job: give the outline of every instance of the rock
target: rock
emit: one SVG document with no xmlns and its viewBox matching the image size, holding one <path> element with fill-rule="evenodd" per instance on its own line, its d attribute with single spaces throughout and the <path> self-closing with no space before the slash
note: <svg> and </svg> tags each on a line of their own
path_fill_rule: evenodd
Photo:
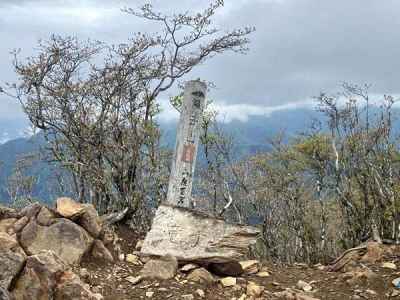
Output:
<svg viewBox="0 0 400 300">
<path fill-rule="evenodd" d="M 16 281 L 15 286 L 12 292 L 15 300 L 25 300 L 29 299 L 46 300 L 54 299 L 55 300 L 82 300 L 86 299 L 93 300 L 100 300 L 104 297 L 92 293 L 87 285 L 83 283 L 77 275 L 68 270 L 66 265 L 53 251 L 44 251 L 40 253 L 29 257 L 28 256 L 25 268 L 21 275 Z"/>
<path fill-rule="evenodd" d="M 138 256 L 137 256 L 133 254 L 129 254 L 127 255 L 126 256 L 126 261 L 135 265 L 140 265 L 142 264 Z"/>
<path fill-rule="evenodd" d="M 61 197 L 56 200 L 56 209 L 59 214 L 64 217 L 72 219 L 82 214 L 83 214 L 84 210 L 85 210 L 83 205 L 77 202 L 70 198 L 65 197 Z"/>
<path fill-rule="evenodd" d="M 205 293 L 202 289 L 198 289 L 197 288 L 196 293 L 200 298 L 204 298 L 205 297 Z"/>
<path fill-rule="evenodd" d="M 134 277 L 133 276 L 129 276 L 124 279 L 126 280 L 132 284 L 135 285 L 142 281 L 143 277 L 142 279 L 142 276 L 138 276 Z"/>
<path fill-rule="evenodd" d="M 181 298 L 185 300 L 194 300 L 195 299 L 193 295 L 192 294 L 188 294 L 186 295 L 182 295 Z"/>
<path fill-rule="evenodd" d="M 99 237 L 102 230 L 101 221 L 96 210 L 92 204 L 81 204 L 76 202 L 70 198 L 63 197 L 57 199 L 57 212 L 64 217 L 68 218 L 73 220 L 84 228 L 92 237 L 97 238 Z"/>
<path fill-rule="evenodd" d="M 141 255 L 139 258 L 142 263 L 144 264 L 147 263 L 150 259 L 151 261 L 151 257 L 147 256 Z"/>
<path fill-rule="evenodd" d="M 90 279 L 90 275 L 89 271 L 85 268 L 81 268 L 79 272 L 79 275 L 82 280 L 87 281 Z"/>
<path fill-rule="evenodd" d="M 181 272 L 186 273 L 187 273 L 194 270 L 195 269 L 199 268 L 199 266 L 195 264 L 187 264 L 183 266 L 180 270 Z"/>
<path fill-rule="evenodd" d="M 299 294 L 295 295 L 297 296 L 296 300 L 319 300 L 321 299 L 317 298 L 307 295 L 303 294 Z"/>
<path fill-rule="evenodd" d="M 310 292 L 313 288 L 312 287 L 309 283 L 305 282 L 306 281 L 299 280 L 296 285 L 298 288 L 306 292 Z"/>
<path fill-rule="evenodd" d="M 367 251 L 363 256 L 361 259 L 362 262 L 371 263 L 375 263 L 382 260 L 385 251 L 383 248 L 382 244 L 380 244 L 376 242 L 369 242 L 367 245 Z"/>
<path fill-rule="evenodd" d="M 326 269 L 326 266 L 325 266 L 320 263 L 318 263 L 313 266 L 313 267 L 317 269 L 322 271 Z"/>
<path fill-rule="evenodd" d="M 42 207 L 39 212 L 36 218 L 37 223 L 43 226 L 49 226 L 55 222 L 55 214 L 46 207 Z"/>
<path fill-rule="evenodd" d="M 311 296 L 304 294 L 302 294 L 298 293 L 300 294 L 296 294 L 296 298 L 297 296 L 296 300 L 320 300 L 319 298 L 315 298 Z"/>
<path fill-rule="evenodd" d="M 53 294 L 56 287 L 58 278 L 67 268 L 63 261 L 52 251 L 44 251 L 38 254 L 34 255 L 27 258 L 25 269 L 22 274 L 18 279 L 12 292 L 16 300 L 36 299 L 41 300 L 53 299 Z"/>
<path fill-rule="evenodd" d="M 11 297 L 8 291 L 5 289 L 1 287 L 0 288 L 0 300 L 11 300 Z"/>
<path fill-rule="evenodd" d="M 103 242 L 105 245 L 109 245 L 113 243 L 115 239 L 115 235 L 112 229 L 111 228 L 107 226 L 103 226 L 100 236 L 100 238 Z"/>
<path fill-rule="evenodd" d="M 240 263 L 235 261 L 229 261 L 231 262 L 219 263 L 211 263 L 208 267 L 209 270 L 213 273 L 217 275 L 224 276 L 238 276 L 242 274 L 243 274 L 243 269 Z"/>
<path fill-rule="evenodd" d="M 396 290 L 393 290 L 391 294 L 390 293 L 390 297 L 396 297 L 400 296 L 400 291 Z"/>
<path fill-rule="evenodd" d="M 246 290 L 246 295 L 252 297 L 256 297 L 256 298 L 261 296 L 265 288 L 265 287 L 260 286 L 253 282 L 249 282 L 247 285 Z"/>
<path fill-rule="evenodd" d="M 375 273 L 369 269 L 356 269 L 354 270 L 346 273 L 342 275 L 342 278 L 348 283 L 352 285 L 356 284 L 363 281 L 368 281 L 377 280 L 379 276 Z"/>
<path fill-rule="evenodd" d="M 382 264 L 382 267 L 385 268 L 395 270 L 397 269 L 397 267 L 394 263 L 388 262 L 386 262 Z"/>
<path fill-rule="evenodd" d="M 43 206 L 38 203 L 39 202 L 35 202 L 25 207 L 21 210 L 21 214 L 22 216 L 26 216 L 29 219 L 36 218 L 37 214 L 38 214 L 42 207 Z"/>
<path fill-rule="evenodd" d="M 19 233 L 28 223 L 29 222 L 29 218 L 26 216 L 25 216 L 21 218 L 13 224 L 13 230 L 15 233 Z"/>
<path fill-rule="evenodd" d="M 101 221 L 96 210 L 92 204 L 83 204 L 83 213 L 79 215 L 79 216 L 76 222 L 84 228 L 92 237 L 97 238 L 99 237 L 102 230 L 102 228 Z"/>
<path fill-rule="evenodd" d="M 22 249 L 20 248 L 16 239 L 3 232 L 0 232 L 0 287 L 6 290 L 10 287 L 11 283 L 15 277 L 19 274 L 23 267 L 25 262 L 26 257 Z"/>
<path fill-rule="evenodd" d="M 392 283 L 396 288 L 400 288 L 400 277 L 398 278 L 397 278 L 393 280 L 392 279 Z"/>
<path fill-rule="evenodd" d="M 289 289 L 285 290 L 287 291 L 277 292 L 276 292 L 272 294 L 280 299 L 293 300 L 320 300 L 320 299 L 309 296 L 305 294 L 296 292 Z"/>
<path fill-rule="evenodd" d="M 140 273 L 144 278 L 155 279 L 166 280 L 174 278 L 176 274 L 178 267 L 178 263 L 175 257 L 168 255 L 157 259 L 152 259 L 147 262 L 144 266 Z"/>
<path fill-rule="evenodd" d="M 140 251 L 143 245 L 144 241 L 145 240 L 138 240 L 135 247 L 135 250 Z"/>
<path fill-rule="evenodd" d="M 261 267 L 261 263 L 257 260 L 246 260 L 248 261 L 243 261 L 239 262 L 243 270 L 243 273 L 246 274 L 255 274 L 259 272 Z"/>
<path fill-rule="evenodd" d="M 242 226 L 229 224 L 223 221 L 207 215 L 184 208 L 171 206 L 164 204 L 159 207 L 153 220 L 152 228 L 147 235 L 142 247 L 141 252 L 148 255 L 159 256 L 169 254 L 175 257 L 180 261 L 188 261 L 192 262 L 219 263 L 240 260 L 248 254 L 249 246 L 255 243 L 260 231 L 256 228 L 248 226 Z"/>
<path fill-rule="evenodd" d="M 8 252 L 0 253 L 0 287 L 6 289 L 10 287 L 11 283 L 14 279 L 21 271 L 24 265 L 25 257 L 20 254 L 9 251 Z"/>
<path fill-rule="evenodd" d="M 19 246 L 18 242 L 16 238 L 16 235 L 12 235 L 12 236 L 6 233 L 2 232 L 0 232 L 0 252 L 3 253 L 8 251 L 17 252 L 17 250 L 21 249 L 22 250 Z"/>
<path fill-rule="evenodd" d="M 93 257 L 97 259 L 104 260 L 104 261 L 113 262 L 114 260 L 114 259 L 110 251 L 104 246 L 103 242 L 99 240 L 95 240 L 93 243 L 93 247 L 91 252 Z"/>
<path fill-rule="evenodd" d="M 209 272 L 204 268 L 194 269 L 187 277 L 187 280 L 194 282 L 205 284 L 210 284 L 214 282 L 215 280 L 212 274 Z"/>
<path fill-rule="evenodd" d="M 146 297 L 149 298 L 153 297 L 154 293 L 154 292 L 149 291 L 145 293 Z"/>
<path fill-rule="evenodd" d="M 13 228 L 14 223 L 18 220 L 14 218 L 6 218 L 8 219 L 4 219 L 0 220 L 0 232 L 9 233 L 9 230 Z"/>
<path fill-rule="evenodd" d="M 19 213 L 14 209 L 0 205 L 0 220 L 3 219 L 7 219 L 11 218 L 16 219 L 20 218 L 20 213 Z"/>
<path fill-rule="evenodd" d="M 124 261 L 125 259 L 125 254 L 122 253 L 118 255 L 119 262 L 120 261 Z"/>
<path fill-rule="evenodd" d="M 68 271 L 63 273 L 58 282 L 56 289 L 54 300 L 100 300 L 104 298 L 100 294 L 96 294 L 91 292 L 88 285 L 86 285 L 80 281 L 79 277 L 72 272 Z"/>
<path fill-rule="evenodd" d="M 238 281 L 237 279 L 237 284 L 233 286 L 232 287 L 232 292 L 242 292 L 243 287 L 242 287 Z"/>
<path fill-rule="evenodd" d="M 255 275 L 258 277 L 263 278 L 271 276 L 269 272 L 265 271 L 260 271 L 262 272 L 259 272 Z"/>
<path fill-rule="evenodd" d="M 69 220 L 60 218 L 57 222 L 48 227 L 39 225 L 32 219 L 22 231 L 20 237 L 20 242 L 22 246 L 29 255 L 37 254 L 44 250 L 50 250 L 55 252 L 62 260 L 68 264 L 73 264 L 80 263 L 82 257 L 89 249 L 93 240 L 84 229 Z"/>
<path fill-rule="evenodd" d="M 236 285 L 236 278 L 232 277 L 224 277 L 226 278 L 222 278 L 219 280 L 222 286 L 225 287 L 231 287 Z"/>
<path fill-rule="evenodd" d="M 238 299 L 239 300 L 246 300 L 247 297 L 246 294 L 242 294 Z M 250 298 L 250 300 L 251 300 L 251 299 Z"/>
</svg>

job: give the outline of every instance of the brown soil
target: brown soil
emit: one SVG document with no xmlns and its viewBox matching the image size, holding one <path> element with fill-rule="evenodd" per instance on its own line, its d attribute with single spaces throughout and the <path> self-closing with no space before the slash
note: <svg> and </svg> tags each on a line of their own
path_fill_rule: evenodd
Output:
<svg viewBox="0 0 400 300">
<path fill-rule="evenodd" d="M 359 264 L 363 268 L 367 268 L 379 275 L 372 280 L 363 280 L 351 283 L 345 281 L 341 272 L 329 272 L 320 270 L 316 267 L 309 267 L 300 265 L 288 267 L 282 267 L 271 264 L 264 264 L 272 276 L 264 278 L 253 276 L 244 276 L 237 279 L 238 285 L 234 288 L 224 288 L 218 283 L 208 286 L 187 282 L 184 274 L 179 273 L 175 279 L 166 281 L 143 281 L 135 286 L 124 279 L 128 276 L 137 276 L 142 267 L 125 262 L 117 261 L 111 264 L 107 264 L 85 259 L 81 267 L 89 270 L 90 276 L 87 281 L 95 292 L 100 292 L 106 300 L 147 299 L 146 292 L 155 292 L 151 298 L 156 300 L 173 299 L 184 299 L 184 295 L 192 294 L 195 299 L 200 299 L 195 290 L 200 289 L 205 292 L 205 299 L 213 300 L 238 298 L 246 292 L 247 281 L 253 281 L 265 287 L 266 291 L 273 292 L 283 291 L 287 288 L 296 288 L 296 284 L 300 279 L 313 285 L 313 291 L 307 295 L 323 300 L 346 299 L 400 299 L 400 296 L 394 297 L 389 296 L 395 290 L 392 285 L 392 280 L 400 276 L 400 271 L 381 268 L 381 263 L 373 264 Z M 121 239 L 121 248 L 124 254 L 132 253 L 135 249 L 136 242 L 140 237 L 131 230 L 125 227 L 121 227 L 116 232 Z M 390 261 L 396 264 L 400 268 L 400 257 L 390 257 Z M 260 299 L 272 299 L 267 296 Z"/>
</svg>

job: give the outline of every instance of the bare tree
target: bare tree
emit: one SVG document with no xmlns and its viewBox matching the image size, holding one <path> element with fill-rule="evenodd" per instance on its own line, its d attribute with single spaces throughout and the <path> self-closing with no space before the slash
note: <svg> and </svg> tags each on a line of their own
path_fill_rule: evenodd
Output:
<svg viewBox="0 0 400 300">
<path fill-rule="evenodd" d="M 7 181 L 7 192 L 11 200 L 13 206 L 17 207 L 22 206 L 32 201 L 33 191 L 38 180 L 38 178 L 30 173 L 32 165 L 38 159 L 36 154 L 28 154 L 17 158 L 11 175 L 9 177 Z"/>
<path fill-rule="evenodd" d="M 159 111 L 157 100 L 159 94 L 169 89 L 181 78 L 213 56 L 229 51 L 243 53 L 247 51 L 248 35 L 255 29 L 251 28 L 237 29 L 223 32 L 212 26 L 212 19 L 218 9 L 224 4 L 218 0 L 201 12 L 166 15 L 156 11 L 148 4 L 137 10 L 126 8 L 125 12 L 143 20 L 157 23 L 161 29 L 158 34 L 152 35 L 137 33 L 128 43 L 112 46 L 96 41 L 80 41 L 72 37 L 53 36 L 47 41 L 38 43 L 38 55 L 22 61 L 15 53 L 15 70 L 19 77 L 19 84 L 8 86 L 15 89 L 15 96 L 20 102 L 33 125 L 44 133 L 53 158 L 72 173 L 74 185 L 80 201 L 92 201 L 101 212 L 129 207 L 132 213 L 138 211 L 148 197 L 156 204 L 165 190 L 164 164 L 159 142 L 160 132 L 155 118 Z"/>
<path fill-rule="evenodd" d="M 321 94 L 318 98 L 318 110 L 325 115 L 307 131 L 287 141 L 280 135 L 271 141 L 269 151 L 240 159 L 233 159 L 232 152 L 235 141 L 227 138 L 222 130 L 208 130 L 208 138 L 204 137 L 208 166 L 201 174 L 202 189 L 215 205 L 210 209 L 217 213 L 222 210 L 225 218 L 231 221 L 256 222 L 262 227 L 262 235 L 256 253 L 271 259 L 291 263 L 299 261 L 311 263 L 323 260 L 328 261 L 345 249 L 356 246 L 368 239 L 373 239 L 379 242 L 395 242 L 399 240 L 399 197 L 400 173 L 398 140 L 394 132 L 394 124 L 393 97 L 385 96 L 378 103 L 373 103 L 368 94 L 368 86 L 344 84 L 341 92 L 333 95 Z"/>
<path fill-rule="evenodd" d="M 367 238 L 372 237 L 378 241 L 382 241 L 382 237 L 394 239 L 398 239 L 399 215 L 397 209 L 399 200 L 396 190 L 399 178 L 398 163 L 396 159 L 398 151 L 397 143 L 393 131 L 393 115 L 392 108 L 394 101 L 393 97 L 385 96 L 380 103 L 379 107 L 372 106 L 368 92 L 369 86 L 360 86 L 344 83 L 343 92 L 333 96 L 321 94 L 319 98 L 320 110 L 326 114 L 331 134 L 331 144 L 335 159 L 334 178 L 334 189 L 338 197 L 347 225 L 346 233 L 352 246 Z M 343 105 L 338 102 L 342 99 L 347 99 Z"/>
</svg>

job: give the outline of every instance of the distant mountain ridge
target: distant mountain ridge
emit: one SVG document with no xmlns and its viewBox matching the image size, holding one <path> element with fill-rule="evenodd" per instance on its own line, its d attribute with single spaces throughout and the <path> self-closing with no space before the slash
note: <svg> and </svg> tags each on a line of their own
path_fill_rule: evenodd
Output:
<svg viewBox="0 0 400 300">
<path fill-rule="evenodd" d="M 0 118 L 0 145 L 3 144 L 8 141 L 19 138 L 24 138 L 29 136 L 29 125 L 27 120 L 18 120 L 14 121 L 6 120 L 1 120 Z"/>
<path fill-rule="evenodd" d="M 267 139 L 273 137 L 283 130 L 289 137 L 294 135 L 307 129 L 311 123 L 311 119 L 321 117 L 315 111 L 307 109 L 294 109 L 290 110 L 273 112 L 270 116 L 254 116 L 249 118 L 247 122 L 243 122 L 235 120 L 228 123 L 220 124 L 223 130 L 234 138 L 235 142 L 235 147 L 234 151 L 237 158 L 246 155 L 268 150 Z M 7 192 L 7 179 L 12 173 L 17 158 L 22 155 L 35 152 L 39 152 L 46 141 L 39 135 L 28 138 L 20 138 L 12 140 L 0 145 L 0 201 L 7 202 L 10 200 Z M 49 182 L 53 179 L 51 175 L 51 166 L 44 162 L 37 162 L 32 167 L 31 174 L 37 176 L 38 180 L 37 187 L 34 192 L 34 197 L 47 201 L 52 201 L 57 195 L 49 189 Z M 175 145 L 176 129 L 176 122 L 161 122 L 162 134 L 162 144 L 172 149 Z M 199 165 L 204 161 L 200 150 L 199 159 Z"/>
</svg>

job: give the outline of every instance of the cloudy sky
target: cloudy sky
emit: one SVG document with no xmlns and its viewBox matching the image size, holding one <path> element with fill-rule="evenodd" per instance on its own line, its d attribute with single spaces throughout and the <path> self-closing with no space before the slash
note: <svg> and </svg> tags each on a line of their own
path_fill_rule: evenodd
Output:
<svg viewBox="0 0 400 300">
<path fill-rule="evenodd" d="M 251 51 L 246 55 L 228 55 L 215 58 L 191 74 L 192 78 L 200 77 L 215 83 L 217 87 L 211 95 L 218 107 L 232 117 L 244 120 L 251 115 L 268 113 L 277 109 L 292 109 L 309 104 L 310 99 L 321 91 L 336 91 L 342 81 L 372 84 L 372 92 L 376 94 L 399 94 L 400 46 L 400 0 L 337 0 L 333 1 L 311 0 L 225 0 L 225 7 L 221 9 L 215 19 L 219 27 L 226 28 L 253 25 L 258 29 L 251 37 Z M 10 51 L 16 48 L 22 49 L 22 56 L 33 55 L 37 39 L 45 39 L 52 33 L 97 39 L 112 43 L 124 42 L 136 31 L 148 30 L 149 26 L 129 15 L 122 13 L 120 9 L 125 6 L 138 7 L 144 0 L 0 0 L 0 82 L 14 80 Z M 207 0 L 155 0 L 150 2 L 165 12 L 189 9 L 194 10 L 208 4 Z M 24 118 L 17 104 L 10 100 L 0 99 L 0 121 L 19 122 Z"/>
</svg>

